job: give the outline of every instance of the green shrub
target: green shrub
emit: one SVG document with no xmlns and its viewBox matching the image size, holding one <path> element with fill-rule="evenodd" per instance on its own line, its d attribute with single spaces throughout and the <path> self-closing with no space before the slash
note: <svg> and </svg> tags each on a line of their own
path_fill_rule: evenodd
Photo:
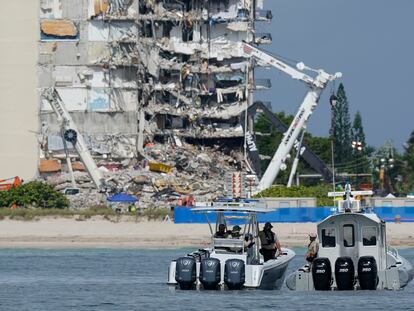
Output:
<svg viewBox="0 0 414 311">
<path fill-rule="evenodd" d="M 333 206 L 334 204 L 333 199 L 328 197 L 328 192 L 333 190 L 329 185 L 320 185 L 316 186 L 293 186 L 289 188 L 285 186 L 274 186 L 265 190 L 261 192 L 255 196 L 256 198 L 267 197 L 315 197 L 317 200 L 317 206 Z"/>
<path fill-rule="evenodd" d="M 117 214 L 113 209 L 108 207 L 105 205 L 97 205 L 89 208 L 78 213 L 81 215 L 86 218 L 89 218 L 95 216 L 103 216 L 105 217 L 118 215 Z"/>
<path fill-rule="evenodd" d="M 54 187 L 44 182 L 34 181 L 6 191 L 0 191 L 0 207 L 11 207 L 14 203 L 19 207 L 47 208 L 47 209 L 54 208 L 61 209 L 69 207 L 69 200 L 61 193 L 55 190 Z"/>
<path fill-rule="evenodd" d="M 74 215 L 74 212 L 68 209 L 57 209 L 53 208 L 43 209 L 37 208 L 39 209 L 21 208 L 14 209 L 6 208 L 0 208 L 0 220 L 4 219 L 7 217 L 11 219 L 20 220 L 32 220 L 37 217 L 53 216 L 56 217 L 70 217 Z"/>
</svg>

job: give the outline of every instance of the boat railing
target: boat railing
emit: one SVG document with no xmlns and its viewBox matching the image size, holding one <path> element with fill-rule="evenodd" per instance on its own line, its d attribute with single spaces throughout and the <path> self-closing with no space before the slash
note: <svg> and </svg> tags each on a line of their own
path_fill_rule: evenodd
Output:
<svg viewBox="0 0 414 311">
<path fill-rule="evenodd" d="M 387 251 L 391 253 L 393 256 L 398 257 L 399 257 L 399 254 L 397 249 L 389 245 L 387 247 Z"/>
</svg>

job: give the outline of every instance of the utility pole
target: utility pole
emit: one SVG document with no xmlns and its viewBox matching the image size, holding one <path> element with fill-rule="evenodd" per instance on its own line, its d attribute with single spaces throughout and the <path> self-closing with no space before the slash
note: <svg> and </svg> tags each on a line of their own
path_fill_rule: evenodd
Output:
<svg viewBox="0 0 414 311">
<path fill-rule="evenodd" d="M 361 159 L 363 147 L 362 142 L 358 141 L 359 140 L 355 140 L 353 141 L 352 142 L 352 147 L 355 151 L 354 153 L 356 157 L 356 184 L 358 187 L 359 183 L 359 173 L 361 173 L 361 169 L 360 166 L 362 163 Z"/>
<path fill-rule="evenodd" d="M 331 151 L 332 171 L 332 182 L 333 192 L 335 192 L 336 188 L 335 174 L 334 153 L 335 130 L 335 110 L 334 110 L 337 103 L 337 98 L 333 93 L 330 97 L 331 113 Z"/>
</svg>

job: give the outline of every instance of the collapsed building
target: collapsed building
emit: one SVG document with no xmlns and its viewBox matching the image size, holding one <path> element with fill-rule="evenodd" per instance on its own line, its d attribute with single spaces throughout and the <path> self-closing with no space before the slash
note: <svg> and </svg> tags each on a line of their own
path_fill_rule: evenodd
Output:
<svg viewBox="0 0 414 311">
<path fill-rule="evenodd" d="M 77 126 L 97 164 L 101 167 L 107 179 L 119 191 L 127 191 L 140 195 L 142 204 L 158 204 L 162 198 L 193 194 L 207 198 L 224 194 L 227 174 L 232 171 L 256 173 L 247 156 L 246 128 L 253 130 L 253 119 L 241 113 L 253 104 L 253 91 L 270 88 L 270 80 L 254 80 L 254 69 L 257 64 L 243 56 L 242 42 L 264 44 L 272 42 L 270 34 L 260 34 L 255 31 L 255 23 L 272 19 L 271 11 L 264 10 L 263 1 L 257 0 L 64 0 L 40 0 L 39 85 L 39 89 L 55 88 Z M 64 160 L 66 156 L 71 159 L 77 185 L 84 189 L 94 189 L 71 144 L 63 140 L 61 123 L 48 101 L 40 96 L 39 173 L 60 189 L 68 187 L 70 180 Z"/>
</svg>

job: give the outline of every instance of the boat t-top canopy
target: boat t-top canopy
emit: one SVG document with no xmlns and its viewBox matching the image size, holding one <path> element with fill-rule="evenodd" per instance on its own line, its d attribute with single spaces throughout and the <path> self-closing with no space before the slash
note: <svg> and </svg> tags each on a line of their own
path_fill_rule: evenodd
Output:
<svg viewBox="0 0 414 311">
<path fill-rule="evenodd" d="M 199 212 L 213 213 L 220 212 L 231 212 L 250 213 L 264 213 L 273 212 L 277 210 L 271 208 L 257 207 L 196 207 L 191 209 L 192 211 Z"/>
<path fill-rule="evenodd" d="M 209 213 L 226 212 L 249 213 L 263 213 L 274 212 L 276 209 L 268 208 L 264 201 L 249 199 L 230 199 L 224 198 L 217 201 L 207 203 L 203 206 L 197 206 L 191 209 L 192 211 L 199 212 Z"/>
</svg>

